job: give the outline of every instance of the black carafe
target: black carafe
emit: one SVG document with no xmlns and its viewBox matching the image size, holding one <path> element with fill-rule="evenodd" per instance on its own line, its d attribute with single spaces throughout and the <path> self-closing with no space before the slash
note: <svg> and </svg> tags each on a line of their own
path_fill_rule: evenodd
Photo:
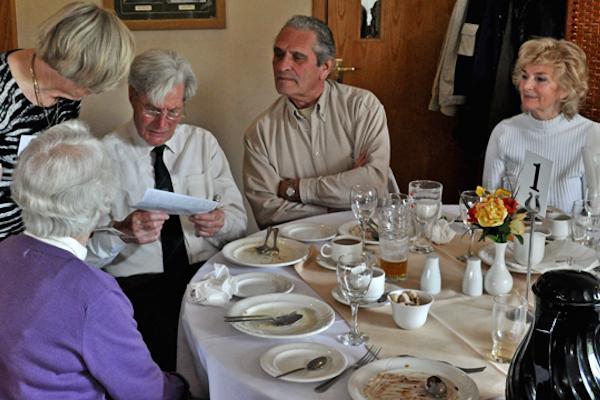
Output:
<svg viewBox="0 0 600 400">
<path fill-rule="evenodd" d="M 535 296 L 535 315 L 534 320 L 525 338 L 519 346 L 511 362 L 507 377 L 506 396 L 507 400 L 576 400 L 600 399 L 600 281 L 596 275 L 584 271 L 566 270 L 555 270 L 544 273 L 533 286 Z"/>
</svg>

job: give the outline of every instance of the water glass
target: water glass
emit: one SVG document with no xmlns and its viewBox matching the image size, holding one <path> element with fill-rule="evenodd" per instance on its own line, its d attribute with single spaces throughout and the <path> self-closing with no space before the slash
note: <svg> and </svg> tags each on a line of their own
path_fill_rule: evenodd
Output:
<svg viewBox="0 0 600 400">
<path fill-rule="evenodd" d="M 372 218 L 377 207 L 378 199 L 377 190 L 372 186 L 365 184 L 360 184 L 352 186 L 350 197 L 351 208 L 353 212 L 355 219 L 359 222 L 361 230 L 361 235 L 363 246 L 363 250 L 364 252 L 366 230 L 368 221 Z"/>
<path fill-rule="evenodd" d="M 415 227 L 415 236 L 413 244 L 410 248 L 411 253 L 426 254 L 432 252 L 433 249 L 427 237 L 428 232 L 430 232 L 432 224 L 437 220 L 441 207 L 443 186 L 441 183 L 427 180 L 417 180 L 409 183 L 409 207 Z"/>
<path fill-rule="evenodd" d="M 368 336 L 358 331 L 357 317 L 358 311 L 358 303 L 365 297 L 370 285 L 373 273 L 368 254 L 361 254 L 359 255 L 344 255 L 339 258 L 336 270 L 338 286 L 341 294 L 351 306 L 352 320 L 349 332 L 338 336 L 338 340 L 345 345 L 357 346 L 370 340 Z"/>
<path fill-rule="evenodd" d="M 528 305 L 525 298 L 515 293 L 501 294 L 493 297 L 492 326 L 491 332 L 493 343 L 491 357 L 494 361 L 502 363 L 510 363 L 514 354 L 526 331 Z"/>
<path fill-rule="evenodd" d="M 409 226 L 410 224 L 408 204 L 408 196 L 404 194 L 399 193 L 397 194 L 391 194 L 384 198 L 378 215 L 379 225 L 379 243 L 380 253 L 379 264 L 386 274 L 387 279 L 391 281 L 398 281 L 406 279 L 408 266 L 407 264 L 409 241 Z"/>
</svg>

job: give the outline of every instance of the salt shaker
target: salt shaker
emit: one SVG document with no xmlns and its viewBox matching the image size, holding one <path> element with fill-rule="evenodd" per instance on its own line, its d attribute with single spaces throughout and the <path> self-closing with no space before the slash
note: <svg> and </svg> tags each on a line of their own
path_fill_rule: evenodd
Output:
<svg viewBox="0 0 600 400">
<path fill-rule="evenodd" d="M 462 287 L 463 293 L 469 296 L 478 296 L 482 295 L 483 287 L 483 281 L 481 267 L 481 260 L 476 257 L 469 257 L 467 260 L 467 264 L 463 278 Z"/>
<path fill-rule="evenodd" d="M 436 254 L 429 254 L 426 259 L 424 268 L 421 277 L 420 284 L 421 290 L 426 292 L 430 294 L 438 294 L 441 290 L 441 276 L 439 266 L 439 256 Z"/>
</svg>

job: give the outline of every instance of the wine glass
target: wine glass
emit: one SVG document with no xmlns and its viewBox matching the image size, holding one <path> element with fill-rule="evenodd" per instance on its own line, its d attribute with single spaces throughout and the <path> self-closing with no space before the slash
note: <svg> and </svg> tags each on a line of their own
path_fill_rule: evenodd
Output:
<svg viewBox="0 0 600 400">
<path fill-rule="evenodd" d="M 470 237 L 468 251 L 466 257 L 473 257 L 472 248 L 474 236 L 474 229 L 472 225 L 468 221 L 469 216 L 468 211 L 477 203 L 481 200 L 479 196 L 476 191 L 472 190 L 467 190 L 460 193 L 459 204 L 459 208 L 462 221 L 468 232 Z"/>
<path fill-rule="evenodd" d="M 378 197 L 377 190 L 373 187 L 367 184 L 360 184 L 352 187 L 350 196 L 351 208 L 355 217 L 358 221 L 360 226 L 362 243 L 363 245 L 363 252 L 365 249 L 367 223 L 372 217 L 376 209 L 378 201 Z"/>
<path fill-rule="evenodd" d="M 359 332 L 357 323 L 358 305 L 361 300 L 365 297 L 371 282 L 373 272 L 368 254 L 365 253 L 357 255 L 347 254 L 340 256 L 337 263 L 336 272 L 338 286 L 342 295 L 350 305 L 352 317 L 349 333 L 338 335 L 338 340 L 345 345 L 357 346 L 368 341 L 369 337 L 363 333 Z"/>
<path fill-rule="evenodd" d="M 433 251 L 431 244 L 427 237 L 427 233 L 430 229 L 434 221 L 437 220 L 441 205 L 443 186 L 440 182 L 425 180 L 417 180 L 409 183 L 409 205 L 415 226 L 415 239 L 409 251 L 420 254 L 426 254 Z"/>
</svg>

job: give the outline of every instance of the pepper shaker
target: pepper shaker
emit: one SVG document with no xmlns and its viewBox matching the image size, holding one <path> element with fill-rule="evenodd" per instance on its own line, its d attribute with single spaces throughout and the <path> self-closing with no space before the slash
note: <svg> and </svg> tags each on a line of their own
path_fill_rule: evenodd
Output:
<svg viewBox="0 0 600 400">
<path fill-rule="evenodd" d="M 463 293 L 469 296 L 478 296 L 482 295 L 483 287 L 483 281 L 481 267 L 481 260 L 476 257 L 469 257 L 467 260 L 467 264 L 463 278 L 462 287 Z"/>
<path fill-rule="evenodd" d="M 436 254 L 429 254 L 426 259 L 424 269 L 421 276 L 420 284 L 421 290 L 426 292 L 430 294 L 438 294 L 441 290 L 441 276 L 439 266 L 439 256 Z"/>
</svg>

